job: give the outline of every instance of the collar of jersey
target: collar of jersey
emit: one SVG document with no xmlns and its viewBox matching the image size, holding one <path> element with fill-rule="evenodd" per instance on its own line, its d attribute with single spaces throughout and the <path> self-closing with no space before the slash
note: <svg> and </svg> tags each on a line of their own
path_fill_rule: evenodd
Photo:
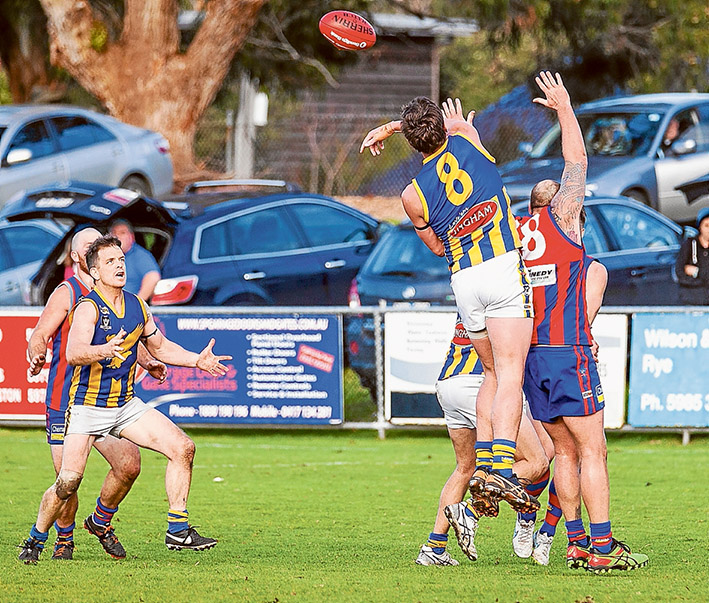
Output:
<svg viewBox="0 0 709 603">
<path fill-rule="evenodd" d="M 448 141 L 448 137 L 447 136 L 446 140 L 442 146 L 440 147 L 430 155 L 424 159 L 422 163 L 425 164 L 437 157 L 440 154 L 444 151 L 447 145 Z"/>
<path fill-rule="evenodd" d="M 125 312 L 125 292 L 122 292 L 122 302 L 121 304 L 122 306 L 120 314 L 102 294 L 97 288 L 95 290 L 98 295 L 108 306 L 113 312 L 117 318 L 124 318 Z"/>
</svg>

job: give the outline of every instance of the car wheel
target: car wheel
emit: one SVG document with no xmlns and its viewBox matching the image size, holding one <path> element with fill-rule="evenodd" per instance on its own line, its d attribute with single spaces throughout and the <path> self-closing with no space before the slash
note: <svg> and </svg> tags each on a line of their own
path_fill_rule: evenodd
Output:
<svg viewBox="0 0 709 603">
<path fill-rule="evenodd" d="M 120 186 L 124 188 L 138 192 L 146 196 L 151 196 L 152 192 L 149 183 L 143 178 L 139 176 L 135 175 L 131 175 L 126 178 L 121 182 Z"/>
<path fill-rule="evenodd" d="M 647 196 L 643 191 L 636 189 L 630 189 L 632 190 L 624 191 L 623 195 L 644 204 L 644 205 L 651 206 L 649 200 Z"/>
</svg>

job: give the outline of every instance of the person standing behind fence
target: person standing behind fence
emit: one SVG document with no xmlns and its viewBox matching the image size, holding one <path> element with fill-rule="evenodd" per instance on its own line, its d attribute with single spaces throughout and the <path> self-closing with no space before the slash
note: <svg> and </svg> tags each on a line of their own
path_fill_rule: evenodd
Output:
<svg viewBox="0 0 709 603">
<path fill-rule="evenodd" d="M 401 121 L 394 121 L 370 131 L 363 141 L 360 152 L 368 147 L 373 155 L 380 154 L 385 138 L 401 130 L 410 146 L 423 155 L 423 164 L 419 173 L 401 194 L 404 208 L 422 241 L 436 254 L 447 258 L 458 311 L 484 367 L 485 377 L 477 399 L 478 431 L 477 455 L 485 459 L 473 476 L 471 485 L 476 492 L 504 499 L 516 509 L 525 512 L 539 509 L 539 502 L 524 490 L 512 470 L 522 410 L 522 382 L 525 359 L 531 338 L 532 326 L 531 289 L 519 249 L 521 245 L 507 195 L 493 158 L 483 146 L 473 122 L 474 111 L 464 118 L 460 99 L 446 101 L 442 110 L 428 98 L 418 96 L 402 108 Z"/>
<path fill-rule="evenodd" d="M 697 221 L 698 235 L 683 242 L 678 255 L 675 266 L 675 272 L 678 277 L 680 302 L 686 305 L 709 305 L 709 208 L 704 208 L 698 214 Z"/>
<path fill-rule="evenodd" d="M 130 223 L 124 220 L 116 220 L 111 224 L 110 233 L 121 241 L 121 247 L 125 255 L 126 269 L 126 281 L 125 290 L 135 294 L 146 302 L 152 297 L 155 287 L 161 277 L 159 266 L 151 253 L 136 243 L 134 230 Z"/>
</svg>

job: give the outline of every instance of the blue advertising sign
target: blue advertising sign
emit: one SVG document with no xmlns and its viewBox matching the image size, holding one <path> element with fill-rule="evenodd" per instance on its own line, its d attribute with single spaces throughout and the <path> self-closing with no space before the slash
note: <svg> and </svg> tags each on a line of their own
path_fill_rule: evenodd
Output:
<svg viewBox="0 0 709 603">
<path fill-rule="evenodd" d="M 192 351 L 201 351 L 212 337 L 216 339 L 214 354 L 232 356 L 227 376 L 219 378 L 193 368 L 169 367 L 167 380 L 162 384 L 143 374 L 136 386 L 136 395 L 178 423 L 243 424 L 340 424 L 343 420 L 342 328 L 340 316 L 216 315 L 163 315 L 157 314 L 156 323 L 169 339 Z"/>
<path fill-rule="evenodd" d="M 686 427 L 709 426 L 709 342 L 709 313 L 673 314 L 651 313 L 633 315 L 632 324 L 628 420 L 631 426 L 665 427 L 676 426 Z"/>
</svg>

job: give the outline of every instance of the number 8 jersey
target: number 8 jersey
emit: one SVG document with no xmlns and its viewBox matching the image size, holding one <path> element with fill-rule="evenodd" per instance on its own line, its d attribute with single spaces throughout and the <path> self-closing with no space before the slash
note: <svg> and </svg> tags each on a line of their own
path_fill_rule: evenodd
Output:
<svg viewBox="0 0 709 603">
<path fill-rule="evenodd" d="M 451 274 L 522 247 L 510 208 L 510 201 L 496 167 L 494 158 L 462 133 L 449 135 L 445 144 L 433 154 L 425 158 L 420 172 L 412 182 L 423 206 L 424 218 L 444 245 L 446 257 Z"/>
</svg>

